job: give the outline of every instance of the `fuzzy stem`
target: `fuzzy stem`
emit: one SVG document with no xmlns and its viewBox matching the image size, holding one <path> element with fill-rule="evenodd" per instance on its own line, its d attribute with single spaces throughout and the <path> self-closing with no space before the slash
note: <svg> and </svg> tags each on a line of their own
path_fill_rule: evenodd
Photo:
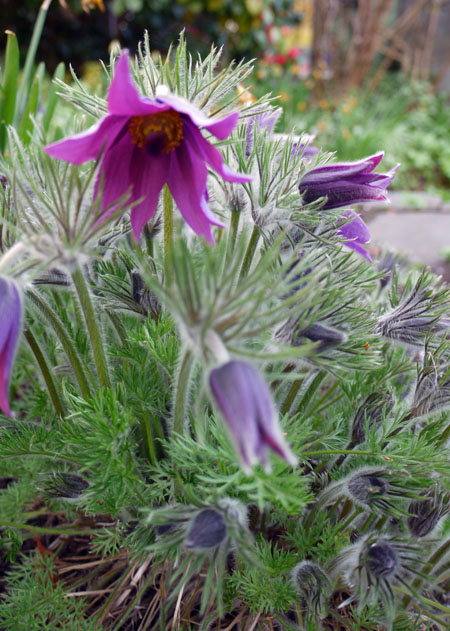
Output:
<svg viewBox="0 0 450 631">
<path fill-rule="evenodd" d="M 155 446 L 153 438 L 150 418 L 148 413 L 145 413 L 143 417 L 140 420 L 140 424 L 142 436 L 144 443 L 144 449 L 146 457 L 148 457 L 152 465 L 155 465 L 157 460 L 156 455 Z"/>
<path fill-rule="evenodd" d="M 240 221 L 241 213 L 240 211 L 232 211 L 231 214 L 230 224 L 229 243 L 230 248 L 231 252 L 234 251 L 235 247 L 238 230 L 239 225 Z"/>
<path fill-rule="evenodd" d="M 91 344 L 100 384 L 103 387 L 110 387 L 110 380 L 106 357 L 104 349 L 102 336 L 98 324 L 98 319 L 94 307 L 89 288 L 87 284 L 83 272 L 78 266 L 72 274 L 72 278 L 80 303 L 84 316 Z"/>
<path fill-rule="evenodd" d="M 241 279 L 246 277 L 249 271 L 260 237 L 261 233 L 259 227 L 255 225 L 253 228 L 252 233 L 249 240 L 241 269 L 240 276 Z"/>
<path fill-rule="evenodd" d="M 300 388 L 304 381 L 303 379 L 298 379 L 292 383 L 290 388 L 284 401 L 280 409 L 281 417 L 288 413 L 300 389 Z"/>
<path fill-rule="evenodd" d="M 33 289 L 28 289 L 27 294 L 44 315 L 54 330 L 61 344 L 73 370 L 79 386 L 82 395 L 86 400 L 90 395 L 90 387 L 80 359 L 75 347 L 66 330 L 63 324 L 56 313 L 43 297 Z"/>
<path fill-rule="evenodd" d="M 43 378 L 45 382 L 56 413 L 56 414 L 63 417 L 64 410 L 56 384 L 45 357 L 35 337 L 30 329 L 26 328 L 24 332 L 24 335 L 33 353 L 38 364 Z"/>
<path fill-rule="evenodd" d="M 185 412 L 186 402 L 190 379 L 191 370 L 194 358 L 192 351 L 190 349 L 186 349 L 182 357 L 175 391 L 174 404 L 173 427 L 172 431 L 176 434 L 183 435 L 184 431 Z"/>
</svg>

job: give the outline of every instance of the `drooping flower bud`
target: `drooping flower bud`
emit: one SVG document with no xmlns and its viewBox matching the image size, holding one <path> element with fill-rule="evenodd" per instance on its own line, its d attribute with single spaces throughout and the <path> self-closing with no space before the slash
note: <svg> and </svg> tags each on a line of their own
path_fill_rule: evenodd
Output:
<svg viewBox="0 0 450 631">
<path fill-rule="evenodd" d="M 218 547 L 224 541 L 227 536 L 227 525 L 223 514 L 217 510 L 208 508 L 203 510 L 197 514 L 191 522 L 185 542 L 185 546 L 189 549 L 206 549 Z"/>
<path fill-rule="evenodd" d="M 243 466 L 246 471 L 260 458 L 264 465 L 268 469 L 267 449 L 270 448 L 291 464 L 295 465 L 297 461 L 285 441 L 278 423 L 271 396 L 265 381 L 253 366 L 243 361 L 233 360 L 211 370 L 209 377 L 209 383 L 214 400 L 226 422 L 241 458 Z"/>
<path fill-rule="evenodd" d="M 18 287 L 13 279 L 4 277 L 0 277 L 0 409 L 6 414 L 11 416 L 12 414 L 9 403 L 8 390 L 11 370 L 14 358 L 17 348 L 22 327 L 23 315 L 23 305 Z"/>
<path fill-rule="evenodd" d="M 145 316 L 149 314 L 157 315 L 161 312 L 161 304 L 156 296 L 146 285 L 139 270 L 133 269 L 131 273 L 132 285 L 132 296 L 134 301 L 140 308 Z"/>
</svg>

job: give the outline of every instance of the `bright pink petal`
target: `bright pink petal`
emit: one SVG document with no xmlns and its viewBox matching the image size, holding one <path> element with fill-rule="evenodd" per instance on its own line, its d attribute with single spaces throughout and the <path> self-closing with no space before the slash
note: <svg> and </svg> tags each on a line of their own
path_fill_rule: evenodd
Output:
<svg viewBox="0 0 450 631">
<path fill-rule="evenodd" d="M 239 112 L 233 112 L 218 120 L 215 120 L 208 117 L 199 109 L 183 98 L 179 96 L 171 94 L 158 96 L 158 101 L 167 104 L 173 109 L 188 116 L 194 125 L 205 128 L 218 138 L 222 140 L 228 137 L 233 130 L 237 123 L 239 116 Z"/>
<path fill-rule="evenodd" d="M 145 198 L 138 205 L 134 206 L 131 212 L 131 223 L 134 236 L 138 241 L 143 226 L 149 221 L 156 211 L 158 201 L 161 190 L 168 178 L 170 158 L 165 155 L 156 158 L 146 155 L 143 156 L 141 152 L 136 151 L 133 155 L 130 165 L 130 174 L 132 175 L 133 187 L 131 201 L 135 201 L 142 197 Z"/>
<path fill-rule="evenodd" d="M 129 117 L 134 116 L 151 114 L 169 109 L 168 107 L 159 105 L 149 100 L 140 97 L 133 83 L 129 67 L 128 53 L 124 52 L 115 65 L 114 76 L 108 91 L 108 108 L 111 114 Z"/>
<path fill-rule="evenodd" d="M 226 181 L 242 183 L 251 181 L 251 176 L 235 173 L 224 164 L 221 153 L 212 145 L 206 140 L 198 129 L 192 125 L 185 123 L 184 128 L 185 140 L 201 160 L 207 163 Z"/>
<path fill-rule="evenodd" d="M 301 178 L 301 182 L 305 187 L 309 184 L 322 183 L 349 178 L 361 174 L 369 174 L 378 166 L 384 155 L 383 151 L 358 161 L 330 164 L 314 168 Z"/>
<path fill-rule="evenodd" d="M 350 220 L 339 226 L 338 234 L 349 240 L 352 239 L 362 244 L 370 242 L 370 233 L 366 225 L 360 216 L 352 210 L 348 210 L 343 213 L 342 220 Z"/>
<path fill-rule="evenodd" d="M 72 137 L 52 144 L 45 147 L 45 151 L 52 157 L 60 159 L 79 165 L 89 160 L 98 158 L 102 150 L 113 144 L 120 135 L 128 121 L 121 117 L 110 115 L 104 118 L 100 123 L 83 132 Z"/>
<path fill-rule="evenodd" d="M 223 227 L 221 223 L 214 217 L 207 206 L 205 195 L 207 176 L 207 169 L 203 161 L 198 158 L 194 153 L 188 149 L 187 143 L 182 143 L 171 155 L 168 183 L 169 188 L 180 211 L 186 221 L 196 234 L 203 236 L 213 245 L 214 241 L 211 231 L 211 224 Z"/>
</svg>

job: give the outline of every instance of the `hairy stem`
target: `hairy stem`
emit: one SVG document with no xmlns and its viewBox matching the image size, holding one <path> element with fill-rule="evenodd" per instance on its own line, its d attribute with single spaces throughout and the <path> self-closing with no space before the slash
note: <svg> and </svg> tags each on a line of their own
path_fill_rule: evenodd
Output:
<svg viewBox="0 0 450 631">
<path fill-rule="evenodd" d="M 104 350 L 103 341 L 98 322 L 98 317 L 95 311 L 90 292 L 83 273 L 78 266 L 72 274 L 72 278 L 80 303 L 83 313 L 91 345 L 100 385 L 104 387 L 110 387 L 110 380 L 105 351 Z"/>
<path fill-rule="evenodd" d="M 172 431 L 176 434 L 182 435 L 184 431 L 185 412 L 187 396 L 189 387 L 191 370 L 194 358 L 192 351 L 190 349 L 186 349 L 181 359 L 175 391 L 174 404 L 173 427 Z"/>
<path fill-rule="evenodd" d="M 240 278 L 245 278 L 249 272 L 253 259 L 256 250 L 261 234 L 259 227 L 255 225 L 253 228 L 244 258 L 240 273 Z"/>
<path fill-rule="evenodd" d="M 84 369 L 77 351 L 62 322 L 56 313 L 41 294 L 32 289 L 28 289 L 27 294 L 30 298 L 43 314 L 54 330 L 62 346 L 73 371 L 83 397 L 87 399 L 90 395 L 90 387 Z"/>
<path fill-rule="evenodd" d="M 24 335 L 33 353 L 38 364 L 43 378 L 45 382 L 51 399 L 56 413 L 56 414 L 63 417 L 64 410 L 58 389 L 46 359 L 34 335 L 30 329 L 26 328 L 24 332 Z"/>
</svg>

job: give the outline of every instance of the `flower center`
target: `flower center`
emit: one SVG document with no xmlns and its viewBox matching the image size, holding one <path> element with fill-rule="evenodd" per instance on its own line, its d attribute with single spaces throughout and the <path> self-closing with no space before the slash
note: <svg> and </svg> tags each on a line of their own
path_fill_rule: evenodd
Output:
<svg viewBox="0 0 450 631">
<path fill-rule="evenodd" d="M 157 154 L 163 151 L 168 154 L 179 146 L 184 137 L 183 130 L 183 122 L 179 113 L 174 110 L 168 110 L 149 115 L 131 117 L 128 126 L 128 130 L 131 136 L 131 141 L 141 148 L 146 147 L 151 154 Z"/>
</svg>

